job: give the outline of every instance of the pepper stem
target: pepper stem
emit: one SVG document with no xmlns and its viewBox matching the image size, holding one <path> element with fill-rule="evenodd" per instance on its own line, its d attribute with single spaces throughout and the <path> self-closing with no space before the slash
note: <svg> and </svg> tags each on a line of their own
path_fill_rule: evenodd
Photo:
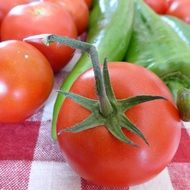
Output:
<svg viewBox="0 0 190 190">
<path fill-rule="evenodd" d="M 190 89 L 188 87 L 186 88 L 183 86 L 185 85 L 180 82 L 176 81 L 169 80 L 171 81 L 167 81 L 167 84 L 172 93 L 178 109 L 179 111 L 180 116 L 183 121 L 190 121 Z"/>
<path fill-rule="evenodd" d="M 95 46 L 91 45 L 91 44 L 73 39 L 68 38 L 55 35 L 48 35 L 44 37 L 46 38 L 44 39 L 43 37 L 43 42 L 46 44 L 48 44 L 52 42 L 56 42 L 64 44 L 76 49 L 79 49 L 88 53 L 89 53 L 90 57 L 92 61 L 93 69 L 95 77 L 97 94 L 98 96 L 100 107 L 100 111 L 102 115 L 106 117 L 108 115 L 113 111 L 113 109 L 107 96 L 106 91 L 105 84 L 102 73 L 100 67 L 98 54 Z"/>
<path fill-rule="evenodd" d="M 190 89 L 182 88 L 178 90 L 177 97 L 177 106 L 182 120 L 187 122 L 190 121 Z"/>
</svg>

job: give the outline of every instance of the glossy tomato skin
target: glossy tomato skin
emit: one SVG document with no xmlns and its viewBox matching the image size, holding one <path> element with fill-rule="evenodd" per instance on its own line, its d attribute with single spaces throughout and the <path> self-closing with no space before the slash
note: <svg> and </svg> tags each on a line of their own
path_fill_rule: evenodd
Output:
<svg viewBox="0 0 190 190">
<path fill-rule="evenodd" d="M 123 187 L 138 184 L 147 181 L 159 173 L 172 159 L 177 149 L 180 140 L 181 128 L 181 123 L 178 112 L 173 103 L 171 95 L 168 89 L 165 85 L 159 78 L 149 71 L 137 65 L 124 63 L 108 63 L 112 84 L 116 97 L 120 99 L 143 94 L 158 95 L 165 96 L 168 100 L 156 100 L 151 102 L 147 102 L 136 106 L 127 111 L 127 115 L 130 119 L 143 133 L 149 142 L 149 146 L 144 143 L 140 138 L 124 130 L 124 132 L 140 147 L 137 148 L 119 141 L 111 135 L 105 127 L 101 126 L 77 133 L 64 133 L 58 136 L 58 141 L 61 148 L 67 161 L 78 174 L 84 178 L 94 183 L 102 185 Z M 60 110 L 57 125 L 57 133 L 63 128 L 70 127 L 75 124 L 80 122 L 89 116 L 90 112 L 76 103 L 69 99 L 66 99 Z M 86 97 L 96 99 L 93 74 L 92 70 L 88 70 L 79 77 L 72 86 L 71 91 Z"/>
<path fill-rule="evenodd" d="M 72 16 L 77 28 L 78 34 L 81 34 L 86 31 L 88 23 L 89 13 L 88 7 L 84 1 L 85 0 L 73 0 L 75 1 L 67 0 L 42 0 L 45 2 L 53 2 L 62 5 L 64 9 L 66 9 L 71 15 Z"/>
<path fill-rule="evenodd" d="M 48 97 L 51 92 L 53 85 L 53 72 L 51 67 L 49 63 L 45 57 L 36 48 L 31 45 L 21 41 L 9 40 L 11 41 L 5 41 L 0 43 L 0 106 L 0 122 L 5 123 L 10 123 L 19 122 L 23 121 L 34 113 L 38 109 L 41 107 Z"/>
<path fill-rule="evenodd" d="M 168 10 L 167 13 L 169 15 L 177 17 L 182 20 L 189 24 L 190 24 L 190 1 L 188 0 L 175 0 L 171 5 Z"/>
<path fill-rule="evenodd" d="M 167 0 L 168 8 L 169 10 L 169 8 L 174 1 L 175 0 Z"/>
<path fill-rule="evenodd" d="M 84 0 L 88 7 L 90 8 L 92 6 L 93 0 Z"/>
<path fill-rule="evenodd" d="M 13 8 L 5 18 L 2 24 L 1 32 L 1 36 L 2 40 L 18 39 L 21 40 L 29 36 L 47 33 L 55 34 L 63 36 L 67 36 L 71 38 L 77 38 L 77 32 L 76 27 L 73 20 L 71 16 L 68 12 L 63 10 L 62 6 L 53 3 L 47 2 L 35 2 L 25 5 L 21 5 Z M 73 55 L 74 50 L 67 46 L 62 45 L 54 43 L 48 46 L 44 45 L 41 41 L 31 42 L 32 46 L 33 45 L 37 48 L 45 55 L 52 66 L 54 72 L 57 72 L 66 65 Z"/>
<path fill-rule="evenodd" d="M 25 4 L 30 2 L 30 0 L 5 0 L 7 1 L 3 0 L 0 0 L 0 23 L 1 23 L 6 14 L 14 7 L 18 5 Z"/>
<path fill-rule="evenodd" d="M 156 13 L 161 14 L 165 14 L 168 8 L 171 3 L 171 0 L 145 0 L 145 1 Z"/>
</svg>

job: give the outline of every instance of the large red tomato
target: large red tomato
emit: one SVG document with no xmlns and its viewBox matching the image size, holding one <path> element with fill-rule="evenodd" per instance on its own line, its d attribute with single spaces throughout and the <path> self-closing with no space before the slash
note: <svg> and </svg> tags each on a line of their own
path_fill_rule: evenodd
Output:
<svg viewBox="0 0 190 190">
<path fill-rule="evenodd" d="M 26 37 L 38 34 L 49 33 L 55 34 L 63 36 L 67 36 L 71 38 L 76 38 L 77 34 L 76 27 L 73 20 L 71 16 L 68 12 L 63 10 L 62 6 L 53 3 L 47 2 L 36 2 L 25 5 L 21 5 L 16 7 L 11 10 L 5 18 L 2 24 L 1 33 L 1 40 L 18 39 L 20 40 Z M 56 72 L 66 65 L 73 55 L 74 50 L 69 47 L 55 43 L 50 44 L 52 45 L 47 46 L 40 42 L 31 42 L 34 46 L 38 48 L 47 58 L 52 66 L 54 72 Z"/>
<path fill-rule="evenodd" d="M 172 0 L 144 0 L 156 13 L 161 14 L 165 14 L 169 6 L 170 5 Z"/>
<path fill-rule="evenodd" d="M 52 2 L 57 3 L 63 6 L 64 8 L 64 9 L 68 10 L 68 11 L 72 16 L 75 22 L 78 32 L 78 34 L 82 34 L 87 28 L 88 23 L 89 11 L 87 6 L 84 0 L 73 0 L 75 1 L 69 0 L 43 0 L 41 1 Z"/>
<path fill-rule="evenodd" d="M 6 14 L 14 7 L 21 4 L 25 4 L 30 2 L 30 0 L 0 0 L 0 23 L 1 23 Z"/>
<path fill-rule="evenodd" d="M 167 13 L 167 14 L 178 17 L 178 18 L 183 20 L 187 23 L 190 24 L 190 0 L 175 0 L 171 5 L 168 10 Z"/>
<path fill-rule="evenodd" d="M 149 102 L 143 103 L 133 107 L 125 113 L 128 117 L 143 133 L 149 142 L 149 146 L 141 139 L 123 128 L 124 133 L 138 145 L 138 148 L 132 146 L 124 143 L 115 138 L 104 126 L 100 126 L 77 133 L 65 132 L 58 136 L 58 141 L 67 161 L 78 174 L 84 178 L 94 183 L 111 186 L 128 186 L 144 182 L 158 174 L 172 159 L 179 145 L 182 124 L 177 110 L 172 101 L 171 95 L 168 89 L 160 79 L 152 73 L 144 68 L 133 64 L 121 63 L 108 63 L 109 71 L 114 92 L 117 99 L 121 99 L 133 96 L 145 94 L 154 95 L 160 95 L 165 97 L 170 101 L 162 100 L 156 100 Z M 61 108 L 58 119 L 57 126 L 57 133 L 62 129 L 68 128 L 80 122 L 89 116 L 90 111 L 84 108 L 70 99 L 66 98 Z M 92 68 L 81 75 L 74 83 L 70 91 L 92 99 L 96 99 L 94 82 L 94 77 Z"/>
<path fill-rule="evenodd" d="M 31 45 L 21 41 L 10 40 L 12 41 L 5 41 L 0 43 L 0 106 L 0 122 L 6 123 L 15 122 L 19 122 L 24 120 L 28 117 L 32 115 L 44 102 L 48 97 L 52 89 L 53 85 L 53 72 L 49 63 L 41 52 Z"/>
</svg>

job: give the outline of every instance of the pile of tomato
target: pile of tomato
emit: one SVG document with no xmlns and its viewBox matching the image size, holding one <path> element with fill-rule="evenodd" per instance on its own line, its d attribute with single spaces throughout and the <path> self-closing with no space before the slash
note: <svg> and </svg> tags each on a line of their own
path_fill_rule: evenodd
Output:
<svg viewBox="0 0 190 190">
<path fill-rule="evenodd" d="M 40 108 L 47 99 L 52 91 L 54 79 L 54 74 L 62 69 L 70 60 L 74 53 L 75 50 L 63 45 L 59 45 L 54 43 L 48 46 L 39 41 L 32 41 L 26 38 L 34 35 L 51 33 L 72 38 L 76 38 L 87 30 L 89 14 L 89 9 L 92 3 L 92 0 L 43 0 L 31 2 L 30 0 L 0 0 L 0 68 L 0 123 L 15 122 L 20 122 L 31 116 L 34 112 Z"/>
<path fill-rule="evenodd" d="M 54 74 L 62 69 L 71 59 L 75 50 L 67 46 L 54 43 L 46 47 L 40 40 L 31 40 L 30 36 L 41 34 L 47 34 L 51 33 L 72 38 L 76 38 L 85 32 L 87 28 L 89 16 L 89 9 L 92 4 L 92 0 L 77 0 L 73 1 L 69 0 L 43 0 L 31 2 L 30 0 L 0 0 L 0 62 L 1 66 L 0 75 L 0 102 L 1 106 L 0 111 L 0 122 L 15 122 L 22 121 L 33 114 L 45 101 L 51 92 L 53 86 Z M 188 23 L 190 23 L 190 0 L 145 0 L 158 14 L 167 14 L 179 17 Z"/>
<path fill-rule="evenodd" d="M 145 0 L 145 1 L 153 10 L 159 14 L 165 14 L 169 15 L 174 16 L 184 21 L 189 24 L 190 24 L 190 0 Z"/>
<path fill-rule="evenodd" d="M 53 34 L 61 36 L 66 36 L 70 38 L 75 39 L 84 33 L 87 29 L 89 17 L 89 11 L 93 0 L 43 0 L 32 2 L 29 0 L 0 0 L 0 111 L 0 123 L 21 122 L 36 112 L 42 106 L 49 96 L 52 90 L 54 81 L 54 74 L 58 72 L 70 61 L 74 54 L 74 49 L 64 45 L 56 43 L 52 43 L 47 46 L 40 40 L 31 36 L 43 34 Z M 117 184 L 118 186 L 129 185 L 144 182 L 159 173 L 173 157 L 179 143 L 180 136 L 181 122 L 177 110 L 173 105 L 173 103 L 161 100 L 157 105 L 158 111 L 153 111 L 155 104 L 140 105 L 128 111 L 129 119 L 128 123 L 132 121 L 138 125 L 149 139 L 150 146 L 148 146 L 140 139 L 131 133 L 132 141 L 140 143 L 141 149 L 132 147 L 118 141 L 107 132 L 105 128 L 101 128 L 102 123 L 98 123 L 99 127 L 92 131 L 86 131 L 78 135 L 70 133 L 58 137 L 58 140 L 67 157 L 68 161 L 78 173 L 86 179 L 101 184 L 113 186 Z M 113 83 L 113 88 L 118 99 L 124 99 L 125 97 L 136 96 L 140 92 L 163 95 L 172 101 L 171 95 L 166 87 L 161 81 L 148 71 L 136 65 L 119 63 L 109 65 L 110 71 L 115 81 L 119 81 L 123 80 L 124 84 Z M 166 14 L 176 16 L 190 24 L 189 9 L 190 11 L 190 0 L 145 0 L 148 5 L 159 14 Z M 81 121 L 89 112 L 68 98 L 65 102 L 61 109 L 62 114 L 58 119 L 58 130 Z M 88 94 L 89 98 L 96 99 L 94 88 L 94 77 L 92 74 L 92 70 L 88 70 L 76 80 L 70 91 L 81 94 Z M 121 134 L 127 135 L 130 131 L 128 128 L 124 134 L 121 129 Z M 114 170 L 115 174 L 114 179 L 112 175 Z M 114 112 L 117 107 L 114 105 Z M 77 113 L 73 114 L 74 109 Z M 127 84 L 125 81 L 131 81 Z"/>
</svg>

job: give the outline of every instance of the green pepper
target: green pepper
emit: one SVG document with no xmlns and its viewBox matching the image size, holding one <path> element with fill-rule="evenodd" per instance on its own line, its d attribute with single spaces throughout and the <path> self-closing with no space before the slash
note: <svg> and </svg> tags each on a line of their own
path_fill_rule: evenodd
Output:
<svg viewBox="0 0 190 190">
<path fill-rule="evenodd" d="M 88 42 L 96 47 L 99 54 L 100 63 L 102 63 L 106 57 L 109 58 L 109 61 L 116 61 L 123 60 L 125 56 L 126 52 L 131 36 L 132 28 L 134 13 L 134 0 L 111 0 L 113 1 L 107 0 L 100 0 L 94 2 L 93 8 L 91 12 L 89 24 L 89 29 L 88 33 L 87 42 Z M 61 90 L 68 92 L 72 85 L 79 75 L 92 66 L 90 59 L 87 54 L 83 54 L 82 56 L 65 80 L 63 82 L 61 86 Z M 58 114 L 65 97 L 63 94 L 58 94 L 56 101 L 54 105 L 52 125 L 52 135 L 53 139 L 57 139 L 56 129 L 56 125 Z"/>
<path fill-rule="evenodd" d="M 178 90 L 186 88 L 189 89 L 190 87 L 190 47 L 185 41 L 181 39 L 175 31 L 166 23 L 162 20 L 160 16 L 155 13 L 141 0 L 135 0 L 135 16 L 133 28 L 133 32 L 130 45 L 127 53 L 126 60 L 129 62 L 135 63 L 143 66 L 157 74 L 168 86 L 173 94 L 175 100 L 177 101 L 177 94 Z M 189 117 L 190 115 L 190 109 L 189 111 Z"/>
<path fill-rule="evenodd" d="M 189 25 L 183 21 L 175 17 L 169 16 L 163 16 L 161 17 L 163 21 L 169 25 L 178 35 L 178 36 L 188 44 L 190 45 L 190 25 Z"/>
<path fill-rule="evenodd" d="M 162 20 L 160 16 L 155 13 L 142 1 L 138 0 L 135 4 L 135 16 L 133 28 L 133 32 L 128 52 L 126 57 L 127 61 L 136 63 L 141 65 L 153 71 L 160 77 L 166 81 L 173 77 L 180 82 L 183 79 L 182 83 L 188 87 L 190 86 L 190 47 L 175 33 L 171 27 Z"/>
</svg>

